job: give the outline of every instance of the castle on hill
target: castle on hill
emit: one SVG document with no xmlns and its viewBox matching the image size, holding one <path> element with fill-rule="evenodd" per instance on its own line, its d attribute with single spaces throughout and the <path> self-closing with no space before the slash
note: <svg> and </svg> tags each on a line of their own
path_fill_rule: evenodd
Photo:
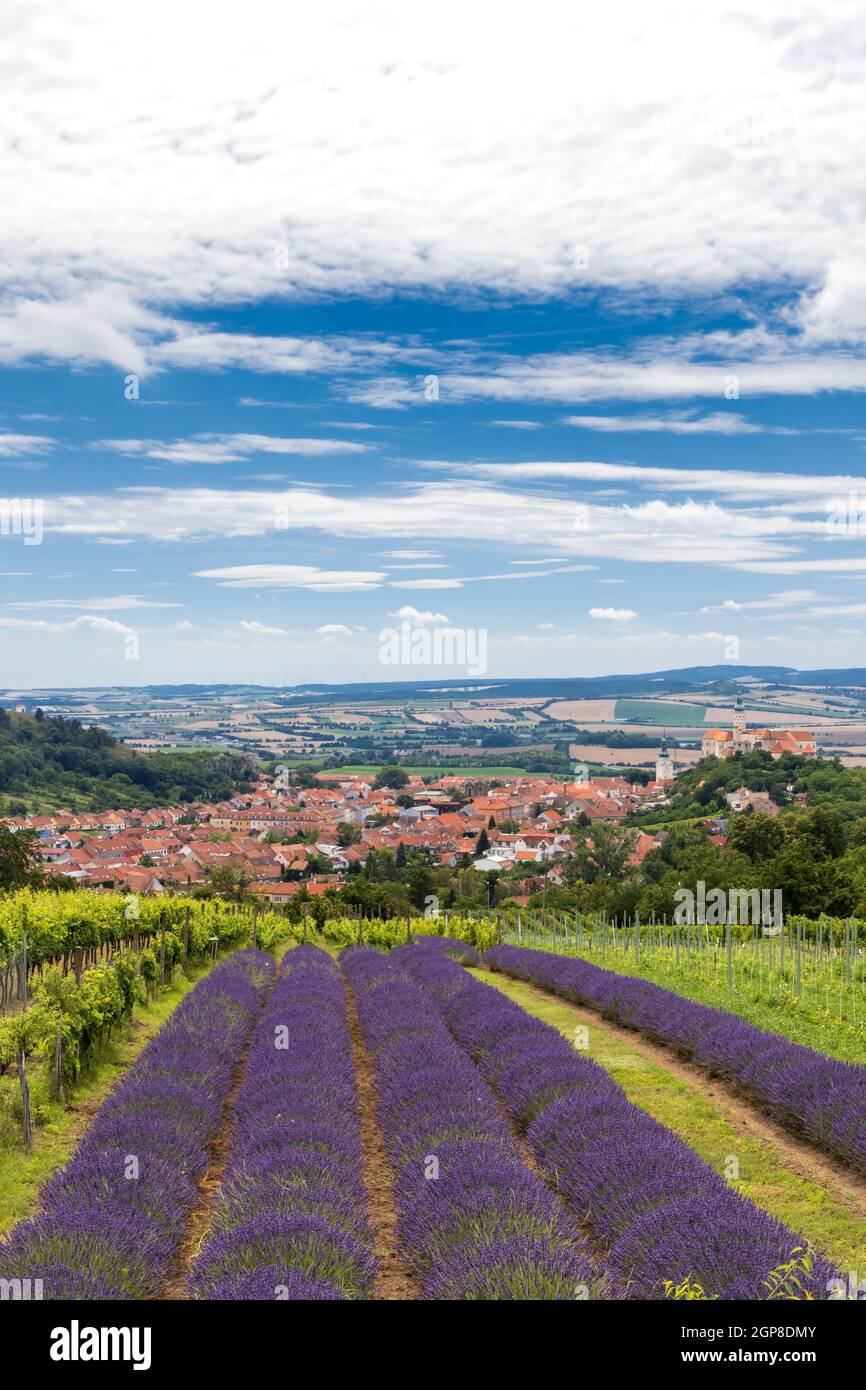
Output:
<svg viewBox="0 0 866 1390">
<path fill-rule="evenodd" d="M 748 728 L 742 702 L 742 696 L 738 695 L 731 730 L 715 728 L 706 731 L 702 738 L 701 750 L 703 756 L 730 757 L 738 753 L 760 750 L 768 752 L 775 758 L 781 757 L 785 752 L 807 757 L 816 757 L 816 744 L 814 735 L 808 731 L 797 729 L 775 728 Z"/>
</svg>

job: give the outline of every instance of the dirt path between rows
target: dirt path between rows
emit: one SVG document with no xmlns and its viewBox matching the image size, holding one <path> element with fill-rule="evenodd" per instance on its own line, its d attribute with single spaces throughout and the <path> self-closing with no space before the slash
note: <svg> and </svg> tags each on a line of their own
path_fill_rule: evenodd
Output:
<svg viewBox="0 0 866 1390">
<path fill-rule="evenodd" d="M 363 1158 L 363 1180 L 369 1196 L 368 1213 L 374 1239 L 374 1252 L 378 1261 L 378 1271 L 373 1284 L 373 1299 L 389 1301 L 417 1300 L 421 1297 L 420 1281 L 402 1254 L 397 1234 L 397 1213 L 393 1195 L 393 1175 L 377 1118 L 378 1103 L 372 1058 L 364 1040 L 358 1017 L 353 990 L 344 976 L 347 1000 L 347 1016 L 357 1088 Z"/>
<path fill-rule="evenodd" d="M 524 1165 L 554 1196 L 562 1208 L 567 1221 L 576 1235 L 585 1241 L 588 1257 L 600 1274 L 606 1258 L 607 1250 L 596 1234 L 592 1226 L 582 1221 L 575 1212 L 568 1198 L 555 1181 L 549 1180 L 541 1170 L 536 1156 L 526 1136 L 525 1129 L 507 1108 L 499 1092 L 485 1077 L 482 1071 L 450 1027 L 440 1007 L 437 1003 L 444 1024 L 456 1044 L 468 1056 L 478 1071 L 480 1082 L 492 1095 L 500 1115 L 508 1126 L 520 1159 Z"/>
<path fill-rule="evenodd" d="M 208 1236 L 228 1160 L 233 1134 L 235 1105 L 246 1071 L 247 1061 L 256 1029 L 281 973 L 278 965 L 265 991 L 249 1032 L 232 1070 L 230 1087 L 223 1106 L 217 1134 L 208 1148 L 208 1161 L 204 1172 L 198 1183 L 199 1201 L 187 1218 L 184 1236 L 173 1255 L 162 1291 L 157 1297 L 162 1300 L 189 1300 L 188 1282 L 192 1267 Z"/>
<path fill-rule="evenodd" d="M 820 1183 L 848 1201 L 859 1216 L 866 1218 L 866 1181 L 841 1162 L 818 1151 L 806 1141 L 798 1139 L 725 1081 L 711 1076 L 702 1068 L 681 1058 L 673 1049 L 650 1040 L 635 1031 L 614 1023 L 589 1007 L 575 1004 L 558 994 L 521 980 L 520 985 L 541 1000 L 553 999 L 572 1013 L 576 1019 L 626 1043 L 637 1053 L 663 1068 L 691 1089 L 709 1097 L 720 1114 L 743 1136 L 770 1143 L 778 1150 L 786 1166 L 803 1178 Z"/>
</svg>

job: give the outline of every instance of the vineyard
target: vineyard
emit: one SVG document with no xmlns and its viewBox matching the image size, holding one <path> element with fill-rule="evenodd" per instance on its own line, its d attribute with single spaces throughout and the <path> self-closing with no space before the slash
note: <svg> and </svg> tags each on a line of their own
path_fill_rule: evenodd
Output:
<svg viewBox="0 0 866 1390">
<path fill-rule="evenodd" d="M 836 1163 L 857 1196 L 857 1218 L 866 1236 L 866 1088 L 862 1066 L 832 1057 L 618 969 L 609 928 L 603 966 L 584 959 L 587 924 L 557 924 L 572 954 L 507 944 L 512 925 L 491 917 L 325 919 L 321 935 L 310 921 L 218 903 L 142 902 L 133 933 L 117 899 L 76 895 L 78 911 L 40 894 L 19 894 L 3 903 L 3 931 L 10 952 L 31 932 L 40 964 L 31 966 L 34 1001 L 5 1021 L 19 1049 L 28 1018 L 42 1016 L 45 1064 L 50 1066 L 48 1018 L 56 1024 L 64 992 L 94 993 L 114 971 L 127 1013 L 146 979 L 141 960 L 173 937 L 178 955 L 162 955 L 163 974 L 198 957 L 204 973 L 104 1100 L 69 1160 L 45 1182 L 31 1213 L 0 1236 L 0 1281 L 37 1283 L 45 1300 L 439 1300 L 500 1301 L 836 1300 L 851 1298 L 846 1243 L 820 1208 L 794 1224 L 769 1192 L 756 1203 L 719 1155 L 708 1162 L 684 1136 L 630 1099 L 581 1022 L 590 1010 L 599 1030 L 616 1025 L 729 1087 L 731 1094 L 808 1147 L 817 1166 Z M 544 998 L 577 1011 L 566 1029 L 542 1021 Z M 845 951 L 845 931 L 822 926 L 822 950 Z M 859 960 L 860 936 L 848 934 L 849 959 Z M 76 980 L 75 951 L 89 954 Z M 827 1191 L 826 1212 L 842 1200 Z"/>
</svg>

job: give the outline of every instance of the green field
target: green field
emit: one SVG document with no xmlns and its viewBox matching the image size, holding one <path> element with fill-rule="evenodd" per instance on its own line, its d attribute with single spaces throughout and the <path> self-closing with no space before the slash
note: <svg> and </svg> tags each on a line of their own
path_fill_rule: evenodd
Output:
<svg viewBox="0 0 866 1390">
<path fill-rule="evenodd" d="M 528 773 L 524 769 L 508 766 L 493 766 L 463 765 L 457 766 L 399 764 L 410 774 L 436 778 L 445 775 L 453 775 L 487 777 L 517 776 L 545 778 L 551 775 L 546 773 Z M 348 774 L 377 775 L 383 765 L 359 764 L 332 769 L 332 775 Z"/>
<path fill-rule="evenodd" d="M 694 727 L 704 725 L 705 707 L 700 705 L 639 699 L 626 698 L 616 700 L 614 715 L 616 719 L 635 720 L 646 723 L 652 723 L 662 726 Z"/>
</svg>

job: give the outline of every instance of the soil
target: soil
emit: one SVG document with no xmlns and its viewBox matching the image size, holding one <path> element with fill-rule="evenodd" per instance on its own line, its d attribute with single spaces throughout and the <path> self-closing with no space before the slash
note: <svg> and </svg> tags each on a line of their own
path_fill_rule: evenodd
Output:
<svg viewBox="0 0 866 1390">
<path fill-rule="evenodd" d="M 399 1301 L 415 1300 L 421 1297 L 420 1281 L 410 1265 L 402 1256 L 397 1235 L 398 1218 L 393 1195 L 393 1174 L 385 1149 L 377 1118 L 378 1104 L 372 1059 L 364 1041 L 358 1018 L 353 991 L 346 981 L 347 1016 L 357 1082 L 358 1103 L 364 1162 L 364 1181 L 369 1197 L 368 1215 L 374 1238 L 374 1252 L 380 1265 L 372 1288 L 374 1300 Z"/>
<path fill-rule="evenodd" d="M 208 1150 L 208 1163 L 198 1185 L 199 1200 L 187 1219 L 185 1236 L 175 1250 L 163 1288 L 158 1297 L 163 1300 L 185 1300 L 189 1298 L 188 1281 L 194 1261 L 200 1252 L 209 1233 L 214 1210 L 216 1206 L 231 1147 L 234 1109 L 244 1075 L 256 1024 L 278 979 L 278 971 L 275 971 L 270 984 L 265 992 L 252 1027 L 233 1067 L 230 1088 L 223 1106 L 218 1131 Z"/>
</svg>

